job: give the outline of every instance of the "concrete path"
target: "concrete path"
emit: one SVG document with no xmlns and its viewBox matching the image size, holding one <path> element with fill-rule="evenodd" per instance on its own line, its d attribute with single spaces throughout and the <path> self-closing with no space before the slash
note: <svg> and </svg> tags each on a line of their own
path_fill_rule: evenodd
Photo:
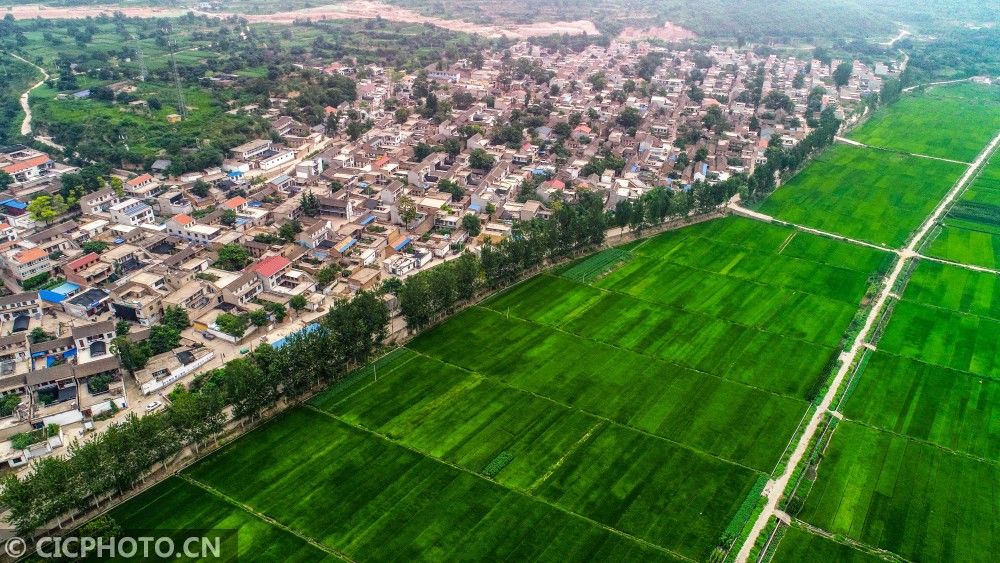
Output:
<svg viewBox="0 0 1000 563">
<path fill-rule="evenodd" d="M 800 462 L 827 412 L 831 412 L 831 406 L 858 354 L 866 348 L 866 337 L 879 318 L 888 299 L 908 260 L 920 257 L 916 250 L 935 224 L 995 150 L 1000 142 L 999 132 L 977 157 L 967 170 L 926 219 L 904 248 L 898 251 L 899 256 L 891 272 L 884 281 L 876 299 L 862 327 L 846 355 L 832 382 L 798 442 L 781 476 L 775 480 L 767 495 L 767 502 L 737 556 L 736 561 L 740 563 L 746 562 L 754 545 L 772 515 L 776 514 L 777 506 L 789 483 L 794 470 Z"/>
</svg>

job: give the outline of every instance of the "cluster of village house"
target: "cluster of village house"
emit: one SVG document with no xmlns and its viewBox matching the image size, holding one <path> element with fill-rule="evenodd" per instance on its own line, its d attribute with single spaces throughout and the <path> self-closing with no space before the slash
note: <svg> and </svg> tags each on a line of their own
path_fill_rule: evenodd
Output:
<svg viewBox="0 0 1000 563">
<path fill-rule="evenodd" d="M 322 312 L 332 301 L 378 285 L 386 276 L 405 276 L 477 247 L 486 239 L 507 236 L 513 222 L 547 216 L 553 200 L 572 201 L 582 189 L 602 194 L 608 208 L 662 184 L 685 190 L 693 181 L 718 181 L 753 169 L 773 135 L 792 146 L 808 133 L 805 116 L 808 95 L 817 86 L 826 86 L 822 104 L 842 108 L 881 86 L 881 78 L 899 71 L 891 64 L 869 68 L 857 62 L 848 85 L 838 90 L 831 86 L 833 63 L 754 55 L 752 51 L 712 48 L 700 87 L 706 97 L 694 103 L 685 79 L 697 66 L 691 51 L 670 51 L 645 43 L 619 43 L 559 55 L 522 42 L 511 48 L 511 59 L 529 58 L 554 76 L 546 85 L 528 78 L 506 82 L 500 53 L 488 53 L 480 70 L 463 60 L 450 67 L 426 69 L 440 101 L 468 92 L 475 100 L 468 109 L 454 109 L 444 121 L 424 119 L 415 112 L 402 121 L 384 103 L 392 97 L 401 107 L 413 107 L 412 88 L 416 74 L 393 80 L 383 69 L 371 66 L 358 82 L 358 100 L 326 112 L 356 111 L 373 126 L 357 140 L 302 124 L 281 112 L 288 100 L 276 99 L 262 116 L 270 122 L 274 135 L 232 148 L 223 167 L 168 178 L 169 161 L 158 161 L 148 170 L 118 170 L 123 189 L 106 188 L 81 197 L 77 209 L 47 224 L 33 221 L 27 208 L 32 197 L 59 191 L 61 174 L 75 170 L 34 149 L 16 145 L 0 151 L 0 167 L 15 180 L 0 197 L 0 262 L 5 289 L 0 299 L 0 394 L 22 396 L 21 404 L 0 426 L 0 462 L 18 466 L 60 444 L 61 434 L 21 451 L 9 447 L 11 435 L 51 424 L 73 429 L 146 396 L 159 395 L 252 340 L 265 339 L 251 329 L 241 338 L 224 333 L 214 322 L 220 314 L 255 310 L 268 301 L 286 304 L 295 296 L 305 297 L 308 311 Z M 192 322 L 179 349 L 156 356 L 133 376 L 124 373 L 110 346 L 118 321 L 131 322 L 130 340 L 142 341 L 170 305 L 185 309 Z M 555 111 L 515 149 L 490 144 L 489 131 L 508 122 L 512 111 L 525 108 L 525 102 L 551 101 Z M 766 70 L 763 94 L 777 89 L 791 97 L 795 110 L 768 111 L 736 100 L 762 63 Z M 644 55 L 661 50 L 664 61 L 651 79 L 652 95 L 609 96 L 635 77 L 630 71 Z M 440 145 L 470 124 L 482 131 L 465 139 L 460 153 L 434 152 L 419 161 L 413 155 L 417 144 Z M 243 270 L 229 271 L 218 266 L 218 249 L 233 243 L 246 249 L 253 260 Z M 606 150 L 627 161 L 622 173 L 580 174 L 586 163 Z M 569 158 L 544 150 L 558 125 L 575 113 L 583 117 L 564 141 Z M 643 119 L 632 135 L 615 120 L 626 107 L 636 108 Z M 702 127 L 702 118 L 716 106 L 730 125 L 713 132 Z M 481 148 L 496 158 L 490 171 L 472 168 L 468 155 Z M 523 181 L 544 174 L 533 200 L 517 201 Z M 700 141 L 678 148 L 675 137 L 690 126 L 704 130 Z M 20 284 L 47 272 L 53 281 L 40 290 L 24 291 Z M 293 220 L 302 226 L 292 241 L 278 240 L 278 228 Z M 470 237 L 461 219 L 470 213 L 481 219 L 482 233 Z M 458 198 L 437 189 L 441 180 L 457 182 L 465 194 Z M 338 273 L 331 282 L 318 286 L 317 273 L 332 266 Z M 39 326 L 55 338 L 35 343 L 27 335 Z M 608 85 L 599 93 L 587 79 L 602 72 Z M 356 75 L 354 68 L 333 63 L 322 70 Z M 319 209 L 304 214 L 302 200 L 309 192 Z M 103 252 L 85 252 L 88 240 L 106 243 Z M 404 201 L 416 211 L 407 224 L 400 208 Z M 675 162 L 685 152 L 693 163 L 678 171 Z M 694 160 L 697 149 L 707 150 L 707 158 Z M 209 184 L 208 194 L 192 187 Z M 93 387 L 95 377 L 110 384 Z"/>
</svg>

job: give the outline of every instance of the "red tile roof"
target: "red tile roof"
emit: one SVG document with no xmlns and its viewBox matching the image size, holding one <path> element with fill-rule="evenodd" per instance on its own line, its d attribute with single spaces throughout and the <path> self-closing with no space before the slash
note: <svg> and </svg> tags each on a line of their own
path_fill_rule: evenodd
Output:
<svg viewBox="0 0 1000 563">
<path fill-rule="evenodd" d="M 265 277 L 270 277 L 277 273 L 286 267 L 292 262 L 283 256 L 270 256 L 261 260 L 252 267 L 253 271 Z"/>
<path fill-rule="evenodd" d="M 22 264 L 26 264 L 47 256 L 47 254 L 41 247 L 37 247 L 25 250 L 16 254 L 13 259 Z"/>
<path fill-rule="evenodd" d="M 153 177 L 149 174 L 143 174 L 127 181 L 126 184 L 130 186 L 138 186 L 144 183 L 153 179 Z"/>
<path fill-rule="evenodd" d="M 191 216 L 184 214 L 178 214 L 173 217 L 173 221 L 181 225 L 187 225 L 191 224 L 195 221 Z"/>
<path fill-rule="evenodd" d="M 3 171 L 8 173 L 13 174 L 35 167 L 43 165 L 51 161 L 51 158 L 47 155 L 42 155 L 38 156 L 11 164 L 3 167 Z"/>
<path fill-rule="evenodd" d="M 69 262 L 67 265 L 67 268 L 74 271 L 85 266 L 94 261 L 98 260 L 98 253 L 91 252 L 81 257 Z"/>
<path fill-rule="evenodd" d="M 236 196 L 226 201 L 225 204 L 229 209 L 235 209 L 239 207 L 248 203 L 248 200 L 240 196 Z"/>
</svg>

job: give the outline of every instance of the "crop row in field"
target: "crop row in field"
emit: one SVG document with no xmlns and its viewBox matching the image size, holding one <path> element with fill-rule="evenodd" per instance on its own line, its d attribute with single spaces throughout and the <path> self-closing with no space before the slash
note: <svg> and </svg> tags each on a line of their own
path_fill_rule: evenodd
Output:
<svg viewBox="0 0 1000 563">
<path fill-rule="evenodd" d="M 927 249 L 928 255 L 942 258 L 957 262 L 992 268 L 1000 267 L 1000 153 L 992 158 L 969 188 L 965 191 L 943 220 L 941 229 Z"/>
<path fill-rule="evenodd" d="M 846 420 L 840 424 L 819 468 L 819 475 L 798 517 L 825 530 L 913 560 L 956 561 L 989 561 L 1000 546 L 1000 537 L 989 523 L 1000 521 L 1000 508 L 991 492 L 1000 487 L 1000 383 L 995 341 L 1000 328 L 1000 285 L 995 275 L 923 260 L 916 268 L 875 352 L 860 372 L 842 411 Z"/>
<path fill-rule="evenodd" d="M 185 476 L 351 559 L 572 559 L 585 556 L 609 559 L 708 558 L 754 489 L 771 473 L 808 407 L 808 394 L 822 378 L 873 272 L 885 266 L 885 253 L 750 220 L 730 218 L 659 236 L 615 254 L 616 268 L 601 277 L 607 263 L 587 265 L 589 285 L 557 275 L 540 275 L 459 314 L 410 342 L 406 348 L 282 417 L 188 469 Z"/>
<path fill-rule="evenodd" d="M 761 211 L 783 220 L 890 247 L 900 247 L 930 213 L 965 170 L 964 165 L 843 144 L 832 147 L 768 198 L 761 207 Z"/>
<path fill-rule="evenodd" d="M 913 153 L 971 162 L 1000 128 L 1000 89 L 995 87 L 967 83 L 929 88 L 925 91 L 905 95 L 896 103 L 875 113 L 866 123 L 851 134 L 851 138 L 865 144 Z"/>
</svg>

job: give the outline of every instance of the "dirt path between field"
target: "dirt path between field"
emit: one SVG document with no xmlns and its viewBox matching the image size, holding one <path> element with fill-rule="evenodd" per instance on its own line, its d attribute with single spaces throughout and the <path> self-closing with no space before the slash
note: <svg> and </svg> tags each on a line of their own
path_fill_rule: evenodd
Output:
<svg viewBox="0 0 1000 563">
<path fill-rule="evenodd" d="M 798 230 L 824 237 L 849 242 L 856 245 L 863 246 L 887 252 L 897 252 L 889 248 L 866 241 L 856 239 L 810 227 L 778 219 L 770 215 L 764 214 L 744 207 L 740 205 L 740 197 L 737 193 L 725 206 L 734 213 L 734 214 L 765 222 L 790 226 Z"/>
<path fill-rule="evenodd" d="M 958 164 L 965 166 L 970 166 L 971 163 L 968 162 L 916 153 L 911 153 L 904 151 L 899 151 L 891 148 L 868 145 L 854 140 L 839 136 L 834 136 L 835 141 L 843 143 L 848 145 L 876 150 L 882 150 L 892 152 L 899 152 L 899 153 L 914 157 L 941 161 Z"/>
<path fill-rule="evenodd" d="M 771 516 L 775 514 L 779 502 L 783 496 L 793 473 L 804 455 L 826 413 L 831 412 L 831 406 L 859 352 L 866 349 L 866 337 L 879 318 L 892 290 L 909 260 L 919 257 L 916 250 L 952 202 L 962 191 L 1000 144 L 1000 132 L 991 141 L 982 151 L 918 229 L 904 248 L 898 251 L 899 257 L 889 276 L 885 279 L 876 299 L 862 327 L 848 352 L 842 356 L 842 363 L 827 391 L 799 440 L 785 467 L 783 474 L 765 488 L 767 503 L 740 549 L 736 558 L 737 563 L 746 563 L 751 551 Z"/>
<path fill-rule="evenodd" d="M 411 23 L 425 23 L 458 32 L 475 33 L 489 37 L 503 37 L 518 39 L 555 34 L 581 34 L 598 35 L 598 30 L 592 21 L 586 20 L 551 22 L 540 22 L 528 24 L 485 24 L 423 15 L 415 11 L 370 0 L 349 0 L 345 2 L 298 10 L 283 11 L 270 14 L 248 14 L 237 11 L 219 12 L 206 12 L 188 9 L 129 6 L 123 7 L 111 5 L 76 7 L 53 7 L 41 5 L 22 5 L 10 7 L 7 11 L 17 19 L 80 19 L 118 11 L 129 17 L 178 17 L 190 11 L 198 14 L 217 17 L 241 16 L 251 22 L 270 23 L 291 23 L 297 20 L 373 19 L 379 17 L 386 20 Z"/>
<path fill-rule="evenodd" d="M 42 73 L 43 77 L 40 81 L 29 87 L 20 97 L 20 104 L 25 115 L 20 128 L 20 134 L 24 136 L 30 135 L 32 130 L 31 125 L 31 121 L 32 117 L 30 108 L 29 99 L 30 92 L 39 87 L 50 78 L 47 72 L 42 68 L 14 53 L 9 53 L 12 57 L 21 61 L 33 67 Z"/>
</svg>

